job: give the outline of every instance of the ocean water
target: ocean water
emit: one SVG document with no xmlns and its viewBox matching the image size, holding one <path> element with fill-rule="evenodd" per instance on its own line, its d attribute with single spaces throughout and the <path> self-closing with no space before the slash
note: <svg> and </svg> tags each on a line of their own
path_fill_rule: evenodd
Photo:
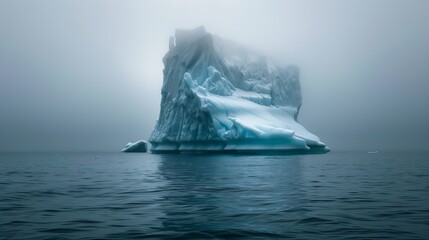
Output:
<svg viewBox="0 0 429 240">
<path fill-rule="evenodd" d="M 171 238 L 196 239 L 213 238 L 217 239 L 248 238 L 273 239 L 278 238 L 301 239 L 429 239 L 429 153 L 330 153 L 321 155 L 270 155 L 191 155 L 185 154 L 157 155 L 146 153 L 125 153 L 0 154 L 0 239 L 128 239 L 151 238 L 156 239 Z"/>
</svg>

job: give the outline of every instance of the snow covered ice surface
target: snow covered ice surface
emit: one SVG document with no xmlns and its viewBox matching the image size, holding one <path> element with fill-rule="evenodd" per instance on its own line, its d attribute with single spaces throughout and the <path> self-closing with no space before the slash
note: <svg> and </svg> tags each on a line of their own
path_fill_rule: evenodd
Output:
<svg viewBox="0 0 429 240">
<path fill-rule="evenodd" d="M 176 30 L 175 37 L 170 38 L 169 50 L 163 59 L 165 67 L 163 71 L 164 77 L 162 89 L 161 109 L 158 120 L 149 140 L 152 145 L 151 152 L 216 151 L 239 152 L 255 151 L 326 152 L 330 150 L 316 136 L 305 129 L 297 120 L 302 100 L 299 78 L 299 69 L 293 66 L 285 67 L 277 66 L 265 58 L 236 44 L 207 33 L 203 27 L 190 30 Z"/>
<path fill-rule="evenodd" d="M 135 143 L 129 142 L 122 150 L 122 152 L 146 152 L 147 150 L 147 142 L 143 140 L 141 140 L 134 142 Z"/>
</svg>

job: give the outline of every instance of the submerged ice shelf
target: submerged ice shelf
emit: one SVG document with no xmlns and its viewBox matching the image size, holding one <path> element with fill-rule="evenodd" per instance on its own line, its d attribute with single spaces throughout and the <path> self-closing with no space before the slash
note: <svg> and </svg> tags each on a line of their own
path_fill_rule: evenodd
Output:
<svg viewBox="0 0 429 240">
<path fill-rule="evenodd" d="M 175 37 L 170 38 L 169 50 L 163 59 L 165 67 L 163 71 L 164 77 L 162 89 L 161 109 L 158 120 L 149 140 L 152 145 L 151 152 L 214 151 L 288 151 L 311 152 L 326 152 L 330 150 L 316 136 L 308 131 L 301 125 L 297 121 L 302 99 L 299 78 L 298 68 L 293 66 L 281 67 L 275 65 L 264 57 L 254 53 L 234 43 L 222 39 L 205 32 L 203 26 L 192 30 L 176 30 Z"/>
</svg>

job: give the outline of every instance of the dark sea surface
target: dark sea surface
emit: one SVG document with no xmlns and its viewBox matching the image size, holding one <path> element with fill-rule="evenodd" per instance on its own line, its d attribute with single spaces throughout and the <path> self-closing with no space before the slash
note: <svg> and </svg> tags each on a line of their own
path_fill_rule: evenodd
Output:
<svg viewBox="0 0 429 240">
<path fill-rule="evenodd" d="M 429 153 L 331 153 L 319 155 L 196 155 L 157 155 L 146 153 L 74 153 L 0 154 L 0 239 L 98 239 L 181 238 L 198 239 L 203 238 L 232 239 L 252 238 L 268 239 L 279 238 L 302 239 L 429 239 Z"/>
</svg>

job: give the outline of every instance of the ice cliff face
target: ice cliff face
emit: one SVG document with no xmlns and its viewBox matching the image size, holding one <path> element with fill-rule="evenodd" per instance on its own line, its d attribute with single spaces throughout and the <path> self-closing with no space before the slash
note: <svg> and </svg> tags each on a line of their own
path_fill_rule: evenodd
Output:
<svg viewBox="0 0 429 240">
<path fill-rule="evenodd" d="M 163 59 L 165 67 L 163 71 L 164 79 L 161 92 L 162 96 L 160 114 L 154 130 L 149 140 L 152 145 L 152 152 L 175 151 L 230 151 L 291 150 L 325 152 L 329 149 L 314 135 L 309 132 L 296 121 L 302 101 L 298 69 L 292 66 L 284 68 L 273 65 L 263 57 L 253 53 L 233 43 L 223 40 L 206 32 L 202 26 L 193 30 L 176 30 L 175 37 L 170 38 L 169 50 Z"/>
</svg>

